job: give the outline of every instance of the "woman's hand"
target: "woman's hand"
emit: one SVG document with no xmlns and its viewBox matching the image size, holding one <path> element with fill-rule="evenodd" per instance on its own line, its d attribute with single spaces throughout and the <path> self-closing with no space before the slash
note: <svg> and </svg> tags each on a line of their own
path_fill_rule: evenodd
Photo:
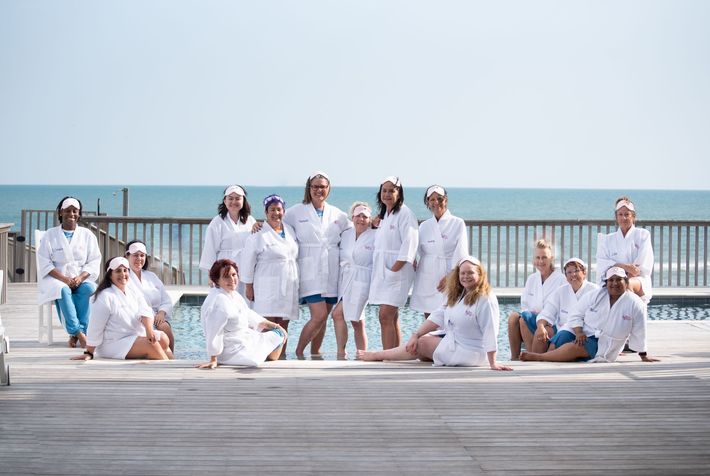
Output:
<svg viewBox="0 0 710 476">
<path fill-rule="evenodd" d="M 152 344 L 156 342 L 156 338 L 154 333 L 152 329 L 148 329 L 150 330 L 146 330 L 146 336 L 149 342 Z"/>
<path fill-rule="evenodd" d="M 209 370 L 215 369 L 218 365 L 217 361 L 216 360 L 212 360 L 212 361 L 204 363 L 198 364 L 195 367 L 199 369 L 211 369 Z"/>
<path fill-rule="evenodd" d="M 93 359 L 88 355 L 84 354 L 80 354 L 80 355 L 73 356 L 70 360 L 76 360 L 85 361 Z"/>
<path fill-rule="evenodd" d="M 496 363 L 495 363 L 491 365 L 490 364 L 490 369 L 496 371 L 511 371 L 514 369 L 510 367 Z"/>
<path fill-rule="evenodd" d="M 575 344 L 580 347 L 584 347 L 585 346 L 587 340 L 587 336 L 583 333 L 581 333 L 576 335 Z"/>
<path fill-rule="evenodd" d="M 166 316 L 167 318 L 165 311 L 161 310 L 155 315 L 154 320 L 154 325 L 157 326 L 161 325 L 165 320 Z"/>
<path fill-rule="evenodd" d="M 393 272 L 399 272 L 404 266 L 407 262 L 398 260 L 397 262 L 396 260 L 390 269 Z"/>
<path fill-rule="evenodd" d="M 405 347 L 405 350 L 412 355 L 415 356 L 417 355 L 418 341 L 420 336 L 419 335 L 415 333 L 410 338 L 407 343 Z"/>
<path fill-rule="evenodd" d="M 259 232 L 262 228 L 263 226 L 263 222 L 256 221 L 253 226 L 252 229 L 252 234 Z"/>
<path fill-rule="evenodd" d="M 253 283 L 247 283 L 249 284 L 245 284 L 245 293 L 248 300 L 253 301 L 254 301 L 254 290 Z"/>
<path fill-rule="evenodd" d="M 437 291 L 444 293 L 446 285 L 446 275 L 443 277 L 442 277 L 437 286 Z"/>
<path fill-rule="evenodd" d="M 371 220 L 371 227 L 375 229 L 379 227 L 381 220 L 382 219 L 378 216 L 377 216 Z"/>
<path fill-rule="evenodd" d="M 542 342 L 548 342 L 549 340 L 549 335 L 547 330 L 547 326 L 543 325 L 542 325 L 538 327 L 537 328 L 534 337 L 537 341 Z"/>
</svg>

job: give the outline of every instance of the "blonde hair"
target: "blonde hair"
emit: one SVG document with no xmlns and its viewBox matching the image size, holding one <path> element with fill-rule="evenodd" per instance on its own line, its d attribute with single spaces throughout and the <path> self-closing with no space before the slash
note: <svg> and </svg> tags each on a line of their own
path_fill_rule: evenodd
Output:
<svg viewBox="0 0 710 476">
<path fill-rule="evenodd" d="M 534 249 L 546 249 L 550 251 L 550 257 L 551 269 L 553 270 L 556 268 L 555 263 L 555 253 L 553 245 L 547 240 L 542 238 L 535 241 Z"/>
<path fill-rule="evenodd" d="M 446 282 L 447 306 L 452 307 L 463 298 L 465 305 L 470 306 L 476 302 L 479 297 L 489 295 L 491 288 L 487 278 L 487 273 L 483 267 L 465 260 L 463 263 L 459 264 L 448 274 Z M 473 290 L 467 292 L 460 282 L 459 275 L 461 264 L 466 263 L 470 263 L 477 268 L 480 275 L 480 278 Z"/>
<path fill-rule="evenodd" d="M 356 201 L 350 206 L 349 211 L 348 218 L 352 218 L 354 210 L 359 206 L 364 206 L 371 209 L 367 202 L 361 201 Z"/>
</svg>

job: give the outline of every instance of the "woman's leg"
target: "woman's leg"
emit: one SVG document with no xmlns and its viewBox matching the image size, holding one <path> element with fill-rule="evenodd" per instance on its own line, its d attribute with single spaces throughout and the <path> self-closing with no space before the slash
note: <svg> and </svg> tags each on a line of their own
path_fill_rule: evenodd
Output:
<svg viewBox="0 0 710 476">
<path fill-rule="evenodd" d="M 156 328 L 166 334 L 169 340 L 169 345 L 171 352 L 174 352 L 174 347 L 175 343 L 174 340 L 174 335 L 172 329 L 170 325 L 167 321 L 163 321 Z"/>
<path fill-rule="evenodd" d="M 643 297 L 645 293 L 643 292 L 642 285 L 641 281 L 637 278 L 630 278 L 629 281 L 629 289 L 634 293 L 640 297 Z"/>
<path fill-rule="evenodd" d="M 169 359 L 159 342 L 150 342 L 147 337 L 138 336 L 125 358 L 128 359 L 139 359 L 162 360 L 167 360 Z"/>
<path fill-rule="evenodd" d="M 413 360 L 417 358 L 417 356 L 413 355 L 406 351 L 405 346 L 398 347 L 380 351 L 371 351 L 357 350 L 357 358 L 366 361 L 379 361 L 388 360 L 392 361 Z"/>
<path fill-rule="evenodd" d="M 520 360 L 527 361 L 567 362 L 571 362 L 581 358 L 588 358 L 589 356 L 585 347 L 580 346 L 573 342 L 569 342 L 556 349 L 543 353 L 522 352 L 520 355 Z"/>
<path fill-rule="evenodd" d="M 381 333 L 382 345 L 384 350 L 396 348 L 400 345 L 401 335 L 398 319 L 398 307 L 384 304 L 381 304 L 379 310 L 379 319 L 381 327 Z"/>
<path fill-rule="evenodd" d="M 521 338 L 526 350 L 531 351 L 533 350 L 533 342 L 534 334 L 531 332 L 525 319 L 518 319 L 519 323 L 519 327 Z"/>
<path fill-rule="evenodd" d="M 337 305 L 333 311 L 332 316 L 336 339 L 337 355 L 338 358 L 344 358 L 346 355 L 346 348 L 348 337 L 348 332 L 347 325 L 344 318 L 343 307 L 342 301 L 337 304 Z"/>
<path fill-rule="evenodd" d="M 320 355 L 320 350 L 327 328 L 327 318 L 331 311 L 334 305 L 325 302 L 326 308 L 326 315 L 320 328 L 313 338 L 311 342 L 311 355 Z"/>
<path fill-rule="evenodd" d="M 354 337 L 357 350 L 367 350 L 368 341 L 367 336 L 365 322 L 363 319 L 358 321 L 350 321 L 354 331 Z"/>
<path fill-rule="evenodd" d="M 60 297 L 55 301 L 58 312 L 61 314 L 60 318 L 63 322 L 66 332 L 70 335 L 69 344 L 70 347 L 74 347 L 78 341 L 78 334 L 83 332 L 83 328 L 77 317 L 77 313 L 72 295 L 72 290 L 67 286 L 63 286 L 60 293 Z"/>
<path fill-rule="evenodd" d="M 72 292 L 72 298 L 78 321 L 81 327 L 81 332 L 86 333 L 90 316 L 90 305 L 89 301 L 97 286 L 94 283 L 85 281 Z"/>
<path fill-rule="evenodd" d="M 310 344 L 320 331 L 322 326 L 324 325 L 328 315 L 328 309 L 325 301 L 308 304 L 311 318 L 302 329 L 296 349 L 296 355 L 299 357 L 303 357 L 306 345 Z M 311 353 L 314 354 L 314 349 L 312 345 L 311 349 Z"/>
<path fill-rule="evenodd" d="M 167 334 L 163 333 L 159 342 L 161 347 L 169 359 L 172 360 L 174 359 L 174 355 L 172 350 L 170 347 L 171 341 Z"/>
<path fill-rule="evenodd" d="M 520 351 L 521 351 L 522 338 L 520 330 L 520 321 L 522 320 L 520 314 L 512 311 L 508 317 L 508 335 L 511 354 L 511 360 L 519 360 Z"/>
<path fill-rule="evenodd" d="M 272 351 L 266 358 L 267 361 L 271 361 L 278 360 L 281 356 L 283 350 L 288 337 L 286 333 L 282 338 L 281 344 Z"/>
<path fill-rule="evenodd" d="M 417 354 L 421 361 L 433 361 L 433 355 L 436 349 L 443 339 L 439 336 L 425 335 L 419 338 L 417 349 Z"/>
</svg>

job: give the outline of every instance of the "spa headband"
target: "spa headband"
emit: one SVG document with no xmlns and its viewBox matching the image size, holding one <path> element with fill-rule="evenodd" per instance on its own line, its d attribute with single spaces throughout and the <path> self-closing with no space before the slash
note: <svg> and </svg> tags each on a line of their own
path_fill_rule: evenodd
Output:
<svg viewBox="0 0 710 476">
<path fill-rule="evenodd" d="M 238 185 L 231 185 L 225 190 L 224 195 L 225 197 L 231 194 L 231 193 L 235 193 L 243 197 L 247 195 L 246 194 L 243 188 Z"/>
<path fill-rule="evenodd" d="M 624 278 L 628 277 L 624 269 L 620 267 L 615 266 L 608 269 L 605 274 L 605 280 L 609 279 L 613 276 L 618 276 Z"/>
<path fill-rule="evenodd" d="M 325 179 L 330 183 L 330 179 L 328 175 L 325 172 L 321 171 L 314 171 L 309 177 L 309 181 L 311 181 L 319 176 Z"/>
<path fill-rule="evenodd" d="M 438 185 L 431 185 L 426 191 L 426 198 L 428 198 L 434 193 L 436 193 L 443 197 L 447 196 L 447 194 L 444 188 Z"/>
<path fill-rule="evenodd" d="M 368 206 L 364 205 L 358 205 L 353 209 L 352 216 L 354 217 L 363 214 L 370 219 L 371 215 L 371 210 Z"/>
<path fill-rule="evenodd" d="M 461 259 L 460 259 L 457 265 L 460 267 L 464 262 L 470 262 L 482 269 L 482 265 L 480 261 L 476 258 L 472 256 L 467 256 Z"/>
<path fill-rule="evenodd" d="M 79 210 L 81 210 L 81 206 L 76 198 L 66 198 L 62 203 L 59 210 L 63 210 L 71 206 L 73 206 Z"/>
<path fill-rule="evenodd" d="M 565 262 L 563 266 L 564 270 L 569 264 L 574 263 L 578 264 L 584 268 L 585 269 L 587 269 L 587 264 L 582 260 L 580 258 L 572 257 Z"/>
<path fill-rule="evenodd" d="M 269 209 L 267 208 L 273 203 L 277 203 L 275 202 L 281 203 L 284 208 L 286 207 L 286 203 L 285 202 L 280 196 L 276 194 L 272 194 L 264 198 L 263 203 L 265 209 Z"/>
<path fill-rule="evenodd" d="M 633 212 L 635 212 L 635 208 L 633 203 L 629 201 L 625 200 L 620 200 L 617 204 L 614 211 L 618 211 L 620 208 L 625 207 L 629 210 Z"/>
<path fill-rule="evenodd" d="M 135 254 L 139 252 L 143 252 L 142 253 L 147 255 L 147 250 L 145 244 L 144 244 L 140 242 L 135 242 L 130 245 L 127 251 L 130 254 Z"/>
<path fill-rule="evenodd" d="M 397 187 L 401 187 L 401 182 L 399 178 L 395 176 L 388 176 L 381 181 L 381 185 L 382 185 L 387 182 L 391 182 L 392 183 Z"/>
<path fill-rule="evenodd" d="M 108 269 L 111 270 L 116 270 L 118 267 L 123 266 L 127 268 L 128 269 L 130 269 L 129 264 L 126 258 L 122 257 L 114 257 L 109 263 Z"/>
</svg>

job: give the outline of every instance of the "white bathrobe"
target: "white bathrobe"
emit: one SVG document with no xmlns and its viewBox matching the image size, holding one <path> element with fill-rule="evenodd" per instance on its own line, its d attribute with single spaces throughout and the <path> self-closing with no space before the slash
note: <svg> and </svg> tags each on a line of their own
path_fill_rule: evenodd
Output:
<svg viewBox="0 0 710 476">
<path fill-rule="evenodd" d="M 373 257 L 373 268 L 369 299 L 370 304 L 385 304 L 398 307 L 405 304 L 414 276 L 413 263 L 415 259 L 418 245 L 418 224 L 415 215 L 404 203 L 397 213 L 386 214 L 376 231 L 375 242 L 375 249 Z M 405 265 L 396 273 L 390 269 L 396 261 L 406 261 Z"/>
<path fill-rule="evenodd" d="M 636 277 L 640 280 L 647 303 L 652 297 L 652 283 L 651 276 L 654 264 L 654 255 L 649 230 L 632 226 L 624 237 L 620 229 L 613 233 L 605 235 L 599 235 L 596 258 L 597 262 L 596 270 L 599 283 L 603 282 L 604 273 L 616 263 L 637 265 L 640 269 L 640 276 Z"/>
<path fill-rule="evenodd" d="M 571 285 L 567 283 L 556 290 L 550 295 L 545 304 L 542 311 L 537 315 L 536 321 L 545 320 L 550 324 L 557 327 L 557 332 L 564 330 L 573 332 L 572 328 L 567 325 L 567 322 L 571 313 L 578 303 L 581 298 L 588 293 L 597 290 L 600 286 L 585 280 L 575 294 Z"/>
<path fill-rule="evenodd" d="M 94 282 L 99 278 L 101 262 L 101 255 L 96 237 L 90 230 L 78 226 L 74 231 L 71 243 L 65 238 L 63 229 L 59 226 L 48 229 L 37 248 L 38 272 L 38 304 L 43 304 L 59 298 L 61 294 L 61 290 L 66 284 L 50 276 L 49 273 L 55 268 L 65 275 L 71 277 L 75 277 L 86 271 L 91 276 L 85 281 Z"/>
<path fill-rule="evenodd" d="M 431 313 L 445 303 L 446 299 L 445 295 L 437 290 L 440 280 L 450 272 L 455 267 L 459 260 L 469 254 L 468 241 L 464 219 L 453 216 L 448 209 L 437 222 L 434 216 L 419 225 L 419 255 L 410 304 L 411 308 L 424 313 Z"/>
<path fill-rule="evenodd" d="M 265 361 L 267 356 L 282 343 L 283 338 L 274 332 L 260 332 L 259 326 L 267 320 L 250 309 L 244 299 L 237 292 L 231 293 L 219 288 L 212 288 L 204 302 L 201 308 L 201 319 L 205 336 L 207 351 L 208 355 L 217 357 L 218 363 L 232 365 L 257 366 Z"/>
<path fill-rule="evenodd" d="M 434 366 L 481 366 L 488 365 L 487 352 L 497 351 L 497 340 L 499 328 L 499 308 L 497 299 L 495 295 L 481 296 L 472 306 L 465 305 L 462 299 L 452 307 L 442 306 L 427 317 L 444 331 L 445 335 L 433 354 Z"/>
<path fill-rule="evenodd" d="M 154 273 L 148 270 L 141 270 L 141 280 L 131 269 L 130 274 L 130 283 L 142 292 L 146 300 L 153 310 L 153 316 L 162 310 L 166 313 L 165 319 L 169 320 L 171 316 L 173 306 L 172 301 L 166 290 L 164 285 L 158 276 Z"/>
<path fill-rule="evenodd" d="M 104 290 L 97 296 L 90 299 L 91 317 L 87 331 L 87 345 L 96 347 L 96 355 L 105 358 L 124 359 L 138 336 L 146 337 L 146 332 L 142 322 L 142 317 L 153 318 L 153 313 L 141 292 L 132 285 L 126 285 L 125 293 L 113 284 L 111 287 Z M 161 331 L 154 331 L 156 338 L 160 339 Z"/>
<path fill-rule="evenodd" d="M 570 328 L 581 327 L 586 336 L 594 336 L 598 338 L 598 349 L 595 360 L 611 362 L 615 361 L 628 339 L 629 347 L 638 352 L 646 352 L 646 333 L 647 307 L 639 297 L 630 291 L 625 292 L 611 308 L 607 287 L 603 287 L 593 292 L 587 293 L 579 302 L 572 313 L 567 323 Z"/>
<path fill-rule="evenodd" d="M 298 272 L 296 260 L 298 253 L 298 247 L 293 229 L 286 224 L 282 224 L 286 237 L 282 237 L 265 221 L 260 232 L 253 234 L 248 238 L 241 257 L 242 261 L 242 266 L 240 270 L 240 280 L 254 285 L 254 300 L 253 309 L 260 315 L 271 317 L 279 317 L 290 320 L 297 319 L 299 315 L 298 300 Z"/>
<path fill-rule="evenodd" d="M 367 229 L 356 239 L 355 228 L 349 228 L 341 234 L 340 251 L 340 269 L 339 298 L 342 302 L 345 320 L 356 321 L 364 319 L 364 309 L 368 299 L 373 261 L 374 243 L 376 231 L 372 229 Z"/>
<path fill-rule="evenodd" d="M 540 272 L 536 271 L 529 276 L 526 281 L 525 287 L 521 296 L 521 307 L 522 311 L 529 311 L 537 314 L 541 312 L 549 296 L 560 287 L 567 283 L 564 275 L 558 270 L 554 270 L 543 284 Z"/>
<path fill-rule="evenodd" d="M 342 232 L 347 229 L 350 225 L 347 215 L 339 209 L 326 203 L 324 204 L 322 220 L 318 215 L 313 205 L 300 203 L 291 207 L 286 212 L 283 221 L 294 229 L 299 248 L 298 257 L 298 265 L 300 281 L 299 292 L 300 297 L 309 296 L 319 294 L 325 297 L 335 297 L 339 294 L 337 289 L 339 276 L 339 251 L 338 246 Z"/>
</svg>

